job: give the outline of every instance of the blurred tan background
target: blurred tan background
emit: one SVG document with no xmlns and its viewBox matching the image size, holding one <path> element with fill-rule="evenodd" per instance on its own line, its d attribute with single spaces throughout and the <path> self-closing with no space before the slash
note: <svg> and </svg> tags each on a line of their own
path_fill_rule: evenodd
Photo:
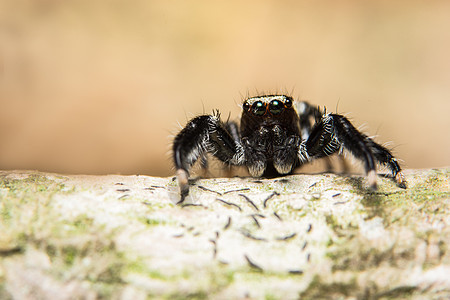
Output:
<svg viewBox="0 0 450 300">
<path fill-rule="evenodd" d="M 70 1 L 48 0 L 0 0 L 0 169 L 35 169 L 68 173 L 107 173 L 169 175 L 173 172 L 169 153 L 172 136 L 193 116 L 219 108 L 225 118 L 231 113 L 232 118 L 238 117 L 242 97 L 248 94 L 286 92 L 297 98 L 347 114 L 357 126 L 363 125 L 368 135 L 378 135 L 377 142 L 388 142 L 405 167 L 414 168 L 450 166 L 450 1 L 247 1 L 86 0 Z"/>
</svg>

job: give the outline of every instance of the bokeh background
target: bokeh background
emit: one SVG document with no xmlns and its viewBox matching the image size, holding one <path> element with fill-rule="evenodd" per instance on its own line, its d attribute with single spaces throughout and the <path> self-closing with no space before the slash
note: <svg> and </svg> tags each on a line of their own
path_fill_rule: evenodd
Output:
<svg viewBox="0 0 450 300">
<path fill-rule="evenodd" d="M 284 92 L 349 116 L 357 126 L 363 125 L 368 135 L 378 135 L 377 141 L 389 144 L 407 169 L 450 166 L 450 1 L 250 1 L 84 0 L 0 0 L 0 169 L 34 169 L 67 173 L 105 174 L 110 173 L 158 175 L 163 176 L 173 174 L 169 151 L 172 137 L 190 117 L 219 108 L 224 117 L 238 118 L 242 98 L 249 94 Z"/>
</svg>

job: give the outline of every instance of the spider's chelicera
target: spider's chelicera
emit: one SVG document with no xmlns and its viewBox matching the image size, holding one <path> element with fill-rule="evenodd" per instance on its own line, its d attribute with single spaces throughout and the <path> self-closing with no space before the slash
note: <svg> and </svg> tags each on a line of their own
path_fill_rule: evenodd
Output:
<svg viewBox="0 0 450 300">
<path fill-rule="evenodd" d="M 305 102 L 294 102 L 293 98 L 285 95 L 265 95 L 246 99 L 242 105 L 242 113 L 240 125 L 232 121 L 221 122 L 219 112 L 212 115 L 203 115 L 193 118 L 188 123 L 174 139 L 173 148 L 173 157 L 182 200 L 189 194 L 189 184 L 188 180 L 190 167 L 200 158 L 206 167 L 206 154 L 209 153 L 228 165 L 246 166 L 250 174 L 255 177 L 289 174 L 296 168 L 315 159 L 329 156 L 337 152 L 341 152 L 345 148 L 357 158 L 362 161 L 367 175 L 370 187 L 376 190 L 376 163 L 388 166 L 399 187 L 406 188 L 406 182 L 397 161 L 389 150 L 375 142 L 366 135 L 358 131 L 347 118 L 339 114 L 325 113 Z"/>
</svg>

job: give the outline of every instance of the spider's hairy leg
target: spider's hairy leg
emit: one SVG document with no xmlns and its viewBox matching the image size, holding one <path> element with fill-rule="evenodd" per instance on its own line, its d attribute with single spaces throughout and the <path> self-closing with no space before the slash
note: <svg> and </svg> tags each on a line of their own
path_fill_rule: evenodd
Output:
<svg viewBox="0 0 450 300">
<path fill-rule="evenodd" d="M 387 166 L 390 170 L 399 187 L 406 188 L 407 184 L 397 160 L 388 149 L 375 142 L 368 136 L 360 132 L 352 125 L 348 119 L 340 115 L 332 114 L 338 138 L 346 148 L 350 150 L 354 155 L 358 157 L 358 150 L 353 149 L 356 141 L 358 141 L 357 146 L 361 143 L 360 139 L 362 139 L 362 143 L 364 143 L 374 158 L 376 162 Z M 369 174 L 375 177 L 374 181 L 376 185 L 376 172 L 374 167 Z M 358 136 L 357 138 L 353 138 L 354 134 Z"/>
<path fill-rule="evenodd" d="M 196 162 L 199 157 L 204 155 L 207 146 L 208 132 L 209 129 L 208 120 L 211 117 L 206 115 L 197 117 L 191 120 L 174 139 L 173 148 L 173 158 L 176 169 L 176 174 L 182 199 L 189 193 L 189 187 L 188 180 L 190 167 Z"/>
<path fill-rule="evenodd" d="M 298 113 L 301 131 L 301 135 L 303 139 L 308 139 L 309 136 L 314 123 L 319 122 L 322 116 L 322 113 L 319 108 L 312 105 L 305 101 L 300 101 L 296 103 L 296 109 Z"/>
<path fill-rule="evenodd" d="M 236 143 L 240 143 L 239 128 L 236 122 L 232 121 L 228 121 L 224 123 L 225 128 L 230 134 Z"/>
<path fill-rule="evenodd" d="M 407 188 L 407 183 L 403 174 L 400 166 L 397 160 L 391 153 L 388 149 L 381 145 L 373 141 L 373 140 L 366 136 L 366 141 L 372 152 L 375 158 L 380 164 L 385 165 L 390 169 L 393 176 L 398 185 L 403 188 Z"/>
<path fill-rule="evenodd" d="M 301 134 L 302 139 L 307 140 L 311 133 L 314 124 L 320 122 L 323 114 L 322 110 L 318 107 L 314 106 L 309 103 L 305 101 L 300 101 L 296 103 L 296 109 L 298 113 L 300 122 Z M 349 169 L 345 157 L 338 152 L 338 157 L 341 167 L 343 173 L 347 173 Z M 331 159 L 327 158 L 325 161 L 326 169 L 328 172 L 334 169 Z"/>
<path fill-rule="evenodd" d="M 241 144 L 239 129 L 239 128 L 238 124 L 234 121 L 230 121 L 228 118 L 223 124 L 226 130 L 231 136 L 238 146 L 239 145 Z M 231 168 L 232 164 L 222 164 L 221 167 L 222 167 L 222 171 L 224 171 L 224 176 L 229 177 L 233 177 L 234 175 L 232 167 Z"/>
<path fill-rule="evenodd" d="M 313 127 L 310 137 L 301 144 L 299 155 L 300 160 L 306 158 L 310 159 L 328 156 L 340 150 L 342 146 L 351 152 L 354 156 L 362 161 L 368 178 L 369 184 L 372 189 L 376 189 L 377 185 L 376 180 L 376 162 L 386 165 L 391 171 L 398 185 L 403 188 L 406 188 L 406 182 L 397 161 L 390 152 L 390 151 L 375 142 L 366 135 L 357 130 L 346 117 L 336 114 L 324 114 L 321 120 Z"/>
<path fill-rule="evenodd" d="M 210 153 L 222 161 L 229 164 L 241 164 L 243 155 L 240 144 L 236 141 L 233 138 L 220 120 L 218 113 L 214 115 L 205 115 L 199 116 L 189 121 L 185 128 L 175 137 L 173 145 L 173 156 L 181 197 L 181 202 L 188 195 L 189 191 L 189 182 L 188 184 L 189 171 L 193 164 L 207 153 Z"/>
</svg>

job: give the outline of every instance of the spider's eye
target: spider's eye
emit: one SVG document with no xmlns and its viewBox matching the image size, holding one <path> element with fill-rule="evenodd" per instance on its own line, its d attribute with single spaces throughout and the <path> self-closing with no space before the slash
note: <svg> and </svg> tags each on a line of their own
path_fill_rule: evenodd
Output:
<svg viewBox="0 0 450 300">
<path fill-rule="evenodd" d="M 243 108 L 246 112 L 247 111 L 250 109 L 250 104 L 248 102 L 244 102 L 243 104 Z"/>
<path fill-rule="evenodd" d="M 286 98 L 285 102 L 284 103 L 287 108 L 290 108 L 292 106 L 293 102 L 291 98 Z"/>
<path fill-rule="evenodd" d="M 252 107 L 252 111 L 254 115 L 261 116 L 265 114 L 266 110 L 266 108 L 263 102 L 261 101 L 257 101 L 253 103 Z"/>
<path fill-rule="evenodd" d="M 276 100 L 272 100 L 269 105 L 269 110 L 271 114 L 276 115 L 281 113 L 284 107 L 283 103 L 280 101 Z"/>
</svg>

